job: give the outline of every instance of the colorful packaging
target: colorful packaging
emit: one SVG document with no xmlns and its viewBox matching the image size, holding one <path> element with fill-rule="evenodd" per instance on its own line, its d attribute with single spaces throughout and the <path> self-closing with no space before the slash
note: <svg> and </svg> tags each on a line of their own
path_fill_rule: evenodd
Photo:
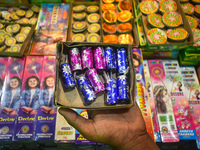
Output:
<svg viewBox="0 0 200 150">
<path fill-rule="evenodd" d="M 197 146 L 200 150 L 200 110 L 200 88 L 196 73 L 195 68 L 193 67 L 180 67 L 181 73 L 183 78 L 183 82 L 185 87 L 185 93 L 187 94 L 187 98 L 189 101 L 190 109 L 192 116 L 194 124 L 196 128 L 196 132 L 197 138 L 196 143 L 197 141 Z"/>
<path fill-rule="evenodd" d="M 19 58 L 8 57 L 7 62 L 6 62 L 8 66 L 7 75 L 6 73 L 1 100 L 0 117 L 0 140 L 3 141 L 12 141 L 15 129 L 15 124 L 17 116 L 18 109 L 20 105 L 20 99 L 22 82 L 24 69 L 25 57 Z"/>
<path fill-rule="evenodd" d="M 169 90 L 167 86 L 167 82 L 163 66 L 162 60 L 160 59 L 156 60 L 148 60 L 149 69 L 150 75 L 153 91 L 154 100 L 156 108 L 158 120 L 159 122 L 160 131 L 162 142 L 178 142 L 179 140 L 178 134 L 175 121 L 172 104 L 170 98 Z"/>
<path fill-rule="evenodd" d="M 138 105 L 139 106 L 145 122 L 146 124 L 146 128 L 149 134 L 152 138 L 154 141 L 154 135 L 153 124 L 151 116 L 151 112 L 149 103 L 148 94 L 146 87 L 145 79 L 144 75 L 143 64 L 143 60 L 142 56 L 141 51 L 140 49 L 132 49 L 133 55 L 133 60 L 135 68 L 136 78 L 136 97 L 136 101 Z"/>
<path fill-rule="evenodd" d="M 76 139 L 75 144 L 79 144 L 77 145 L 82 144 L 96 144 L 96 142 L 87 140 L 88 139 L 84 138 L 82 134 L 80 134 L 80 132 L 76 130 Z M 88 115 L 87 110 L 80 109 L 76 109 L 76 111 L 79 115 L 84 117 L 84 118 L 88 119 Z"/>
<path fill-rule="evenodd" d="M 1 100 L 2 90 L 4 82 L 5 77 L 7 73 L 8 65 L 8 57 L 0 57 L 0 102 Z"/>
<path fill-rule="evenodd" d="M 38 111 L 36 119 L 36 127 L 35 140 L 54 140 L 55 129 L 56 119 L 56 112 L 57 114 L 56 106 L 53 104 L 55 87 L 55 65 L 56 57 L 54 56 L 44 56 L 43 66 L 42 70 L 41 87 L 40 98 L 39 100 L 40 106 L 38 109 Z"/>
<path fill-rule="evenodd" d="M 58 142 L 64 142 L 75 141 L 75 128 L 74 128 L 70 125 L 68 123 L 62 115 L 61 116 L 59 112 L 57 112 L 56 123 L 55 134 L 55 138 L 54 140 Z"/>
<path fill-rule="evenodd" d="M 43 62 L 43 56 L 27 56 L 26 58 L 26 62 L 25 66 L 24 75 L 22 86 L 22 90 L 20 106 L 18 113 L 14 138 L 14 140 L 34 140 L 35 123 L 36 119 L 35 119 L 39 105 L 40 89 L 40 85 L 42 72 Z"/>
<path fill-rule="evenodd" d="M 37 26 L 37 30 L 35 36 L 32 47 L 31 52 L 32 55 L 56 55 L 56 46 L 57 42 L 62 41 L 66 41 L 67 30 L 68 24 L 68 17 L 70 5 L 68 4 L 42 4 Z"/>
<path fill-rule="evenodd" d="M 143 64 L 145 77 L 146 83 L 146 88 L 148 93 L 150 105 L 151 111 L 151 115 L 153 123 L 154 135 L 155 142 L 161 142 L 160 131 L 158 121 L 156 109 L 154 100 L 153 95 L 153 90 L 150 76 L 148 64 L 147 60 L 143 60 Z"/>
<path fill-rule="evenodd" d="M 196 139 L 196 135 L 195 128 L 192 118 L 192 114 L 191 114 L 189 105 L 186 94 L 185 88 L 183 82 L 182 76 L 180 71 L 178 61 L 176 60 L 163 60 L 163 64 L 167 81 L 167 86 L 169 90 L 171 96 L 171 100 L 177 128 L 180 140 L 191 140 Z"/>
</svg>

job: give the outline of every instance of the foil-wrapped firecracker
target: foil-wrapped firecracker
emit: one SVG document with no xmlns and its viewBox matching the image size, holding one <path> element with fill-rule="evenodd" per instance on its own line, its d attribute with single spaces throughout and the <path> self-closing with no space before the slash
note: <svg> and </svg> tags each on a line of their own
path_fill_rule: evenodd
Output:
<svg viewBox="0 0 200 150">
<path fill-rule="evenodd" d="M 82 71 L 81 58 L 80 53 L 78 48 L 72 48 L 70 51 L 71 65 L 73 73 L 74 72 L 78 73 Z"/>
<path fill-rule="evenodd" d="M 75 87 L 76 83 L 75 85 L 75 81 L 72 74 L 70 66 L 68 62 L 68 57 L 66 54 L 66 58 L 65 63 L 64 63 L 60 65 L 60 69 L 62 74 L 62 80 L 64 84 L 64 86 L 66 89 Z"/>
<path fill-rule="evenodd" d="M 106 69 L 105 66 L 104 54 L 104 50 L 103 47 L 98 47 L 94 49 L 94 55 L 95 67 L 97 70 L 101 70 L 102 71 Z"/>
<path fill-rule="evenodd" d="M 92 102 L 96 99 L 96 96 L 92 88 L 92 87 L 89 82 L 85 76 L 81 76 L 83 77 L 78 77 L 77 80 L 77 82 L 79 86 L 81 91 L 84 98 L 85 103 L 88 104 Z"/>
<path fill-rule="evenodd" d="M 97 94 L 101 92 L 105 91 L 105 89 L 104 85 L 99 76 L 96 69 L 94 68 L 93 69 L 89 69 L 87 72 L 86 70 L 86 74 L 90 82 L 91 83 L 94 90 L 95 94 Z"/>
<path fill-rule="evenodd" d="M 115 105 L 117 102 L 117 80 L 113 78 L 109 78 L 107 81 L 106 86 L 106 105 Z"/>
<path fill-rule="evenodd" d="M 126 51 L 124 48 L 119 48 L 121 49 L 117 49 L 117 62 L 118 70 L 118 74 L 124 74 L 128 67 L 128 65 Z"/>
<path fill-rule="evenodd" d="M 106 47 L 105 50 L 104 54 L 105 56 L 105 62 L 106 68 L 109 72 L 111 70 L 112 71 L 116 71 L 117 67 L 116 54 L 113 48 L 111 47 Z"/>
<path fill-rule="evenodd" d="M 85 62 L 87 62 L 87 63 L 89 67 L 89 68 L 93 68 L 93 53 L 91 47 L 85 47 L 87 48 L 83 48 L 82 53 L 82 66 L 84 70 L 85 68 L 86 70 L 87 66 Z"/>
<path fill-rule="evenodd" d="M 129 100 L 130 96 L 129 95 L 129 88 L 128 79 L 126 75 L 119 75 L 117 79 L 118 91 L 118 102 L 127 102 L 125 101 Z"/>
</svg>

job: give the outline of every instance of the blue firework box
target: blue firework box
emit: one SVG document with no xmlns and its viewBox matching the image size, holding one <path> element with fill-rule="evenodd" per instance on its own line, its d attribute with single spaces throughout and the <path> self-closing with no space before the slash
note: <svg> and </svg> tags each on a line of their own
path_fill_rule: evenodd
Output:
<svg viewBox="0 0 200 150">
<path fill-rule="evenodd" d="M 131 45 L 113 44 L 101 43 L 95 44 L 97 43 L 84 43 L 78 44 L 80 43 L 66 42 L 58 42 L 57 45 L 56 66 L 56 84 L 55 91 L 54 104 L 59 107 L 71 108 L 84 109 L 98 109 L 127 108 L 131 107 L 136 104 L 135 103 L 136 88 L 135 79 L 135 71 L 133 63 L 133 58 L 131 49 Z M 74 71 L 72 76 L 76 76 L 75 81 L 76 79 L 76 86 L 73 88 L 66 89 L 63 81 L 62 80 L 62 73 L 59 69 L 60 65 L 64 63 L 65 63 L 65 61 L 66 55 L 70 56 L 70 49 L 75 48 L 79 49 L 80 53 L 82 52 L 80 51 L 86 47 L 91 47 L 92 50 L 98 47 L 102 47 L 104 50 L 108 47 L 112 47 L 114 49 L 115 53 L 117 53 L 117 49 L 125 49 L 127 55 L 126 55 L 129 68 L 129 70 L 126 75 L 128 80 L 128 86 L 127 84 L 128 92 L 128 99 L 123 103 L 122 103 L 118 101 L 117 104 L 108 104 L 107 101 L 107 94 L 106 90 L 103 92 L 99 93 L 96 95 L 96 99 L 87 104 L 87 101 L 83 95 L 82 91 L 78 83 L 76 78 L 83 76 L 87 73 L 83 70 L 80 75 L 80 73 L 75 75 Z M 117 71 L 113 71 L 111 76 L 111 71 L 109 70 L 104 70 L 108 77 L 112 77 L 112 78 L 116 79 L 120 75 Z M 106 89 L 106 79 L 105 74 L 101 71 L 97 71 L 101 81 L 102 81 Z M 69 60 L 69 65 L 71 61 L 69 56 L 68 58 Z M 117 99 L 119 99 L 119 96 L 117 96 Z"/>
</svg>

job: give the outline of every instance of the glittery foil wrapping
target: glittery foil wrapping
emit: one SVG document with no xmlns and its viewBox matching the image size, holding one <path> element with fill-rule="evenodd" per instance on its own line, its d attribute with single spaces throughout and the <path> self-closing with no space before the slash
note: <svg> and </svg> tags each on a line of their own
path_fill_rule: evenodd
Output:
<svg viewBox="0 0 200 150">
<path fill-rule="evenodd" d="M 122 102 L 128 100 L 130 96 L 129 95 L 129 90 L 128 79 L 126 75 L 122 75 L 118 76 L 117 80 L 118 94 L 118 99 L 119 103 L 121 100 Z"/>
<path fill-rule="evenodd" d="M 86 70 L 87 66 L 85 62 L 86 61 L 89 67 L 89 68 L 93 68 L 93 53 L 91 47 L 87 47 L 83 49 L 82 52 L 82 64 L 84 70 L 85 68 Z"/>
<path fill-rule="evenodd" d="M 65 89 L 72 88 L 75 86 L 75 81 L 72 75 L 72 74 L 69 63 L 64 63 L 60 65 L 60 67 L 62 74 L 62 79 L 65 86 L 63 87 L 67 88 Z"/>
<path fill-rule="evenodd" d="M 94 90 L 95 94 L 97 94 L 104 91 L 105 89 L 104 85 L 99 76 L 97 73 L 97 70 L 95 68 L 88 70 L 86 73 L 86 74 L 90 82 L 91 83 Z"/>
<path fill-rule="evenodd" d="M 104 62 L 105 64 L 104 56 L 103 47 L 97 47 L 96 49 L 95 47 L 94 54 L 95 68 L 98 70 L 102 70 L 106 69 L 105 66 Z"/>
<path fill-rule="evenodd" d="M 124 74 L 127 69 L 128 65 L 127 58 L 126 50 L 123 48 L 119 48 L 121 49 L 117 49 L 117 62 L 118 70 L 118 74 Z"/>
<path fill-rule="evenodd" d="M 70 51 L 71 64 L 72 70 L 73 71 L 78 71 L 82 70 L 81 59 L 80 53 L 78 48 L 72 48 Z"/>
<path fill-rule="evenodd" d="M 112 78 L 108 80 L 106 84 L 106 105 L 113 105 L 117 103 L 117 79 Z"/>
<path fill-rule="evenodd" d="M 77 82 L 83 95 L 85 103 L 89 103 L 93 102 L 96 98 L 96 96 L 92 88 L 92 87 L 89 82 L 85 76 L 81 77 L 80 76 L 77 80 Z"/>
<path fill-rule="evenodd" d="M 109 70 L 116 70 L 117 69 L 116 54 L 113 48 L 111 47 L 107 47 L 106 46 L 104 55 L 105 57 L 105 61 L 106 69 Z"/>
</svg>

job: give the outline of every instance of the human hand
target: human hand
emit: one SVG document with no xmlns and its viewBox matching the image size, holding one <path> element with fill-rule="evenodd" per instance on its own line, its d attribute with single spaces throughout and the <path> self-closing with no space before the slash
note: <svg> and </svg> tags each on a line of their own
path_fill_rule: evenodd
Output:
<svg viewBox="0 0 200 150">
<path fill-rule="evenodd" d="M 153 150 L 159 149 L 153 141 L 147 132 L 143 118 L 139 109 L 137 105 L 127 109 L 121 109 L 99 110 L 88 110 L 89 119 L 85 119 L 85 118 L 79 115 L 74 111 L 70 109 L 60 108 L 59 110 L 60 114 L 64 116 L 68 123 L 78 130 L 86 139 L 107 144 L 111 146 L 116 150 L 140 149 L 155 149 Z"/>
</svg>

